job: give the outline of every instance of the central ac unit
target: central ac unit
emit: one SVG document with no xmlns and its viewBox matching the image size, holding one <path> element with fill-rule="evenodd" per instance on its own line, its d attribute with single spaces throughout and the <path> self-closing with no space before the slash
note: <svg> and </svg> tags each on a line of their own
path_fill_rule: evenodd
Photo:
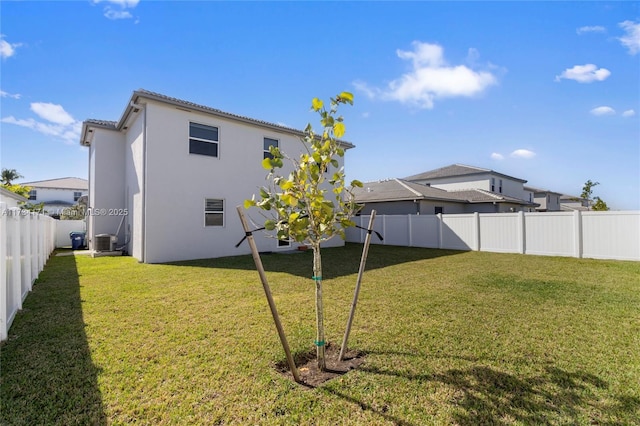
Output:
<svg viewBox="0 0 640 426">
<path fill-rule="evenodd" d="M 117 242 L 117 236 L 108 234 L 100 234 L 95 237 L 96 241 L 96 245 L 95 250 L 99 252 L 106 251 L 115 251 Z"/>
</svg>

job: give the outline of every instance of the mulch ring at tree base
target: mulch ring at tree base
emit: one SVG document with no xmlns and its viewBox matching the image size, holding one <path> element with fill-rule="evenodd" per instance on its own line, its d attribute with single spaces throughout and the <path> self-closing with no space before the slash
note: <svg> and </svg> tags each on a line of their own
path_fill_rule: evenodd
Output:
<svg viewBox="0 0 640 426">
<path fill-rule="evenodd" d="M 317 364 L 316 353 L 316 348 L 314 347 L 307 353 L 300 354 L 295 357 L 295 362 L 303 385 L 312 388 L 314 388 L 329 380 L 343 375 L 359 367 L 365 360 L 365 353 L 355 350 L 347 350 L 344 357 L 343 362 L 338 360 L 340 349 L 334 345 L 328 343 L 325 349 L 326 371 L 320 371 Z M 286 361 L 281 361 L 275 365 L 277 371 L 293 381 L 293 376 Z"/>
</svg>

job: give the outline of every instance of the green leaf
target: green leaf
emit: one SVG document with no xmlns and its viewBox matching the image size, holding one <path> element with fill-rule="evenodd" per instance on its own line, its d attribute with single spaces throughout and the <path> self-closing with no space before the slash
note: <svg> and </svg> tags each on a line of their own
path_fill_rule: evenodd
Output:
<svg viewBox="0 0 640 426">
<path fill-rule="evenodd" d="M 341 92 L 339 96 L 340 99 L 352 105 L 353 105 L 353 103 L 354 97 L 352 93 L 348 92 Z"/>
<path fill-rule="evenodd" d="M 361 181 L 357 180 L 352 180 L 351 182 L 351 186 L 354 187 L 358 187 L 362 188 L 363 187 L 363 183 Z"/>
<path fill-rule="evenodd" d="M 262 161 L 262 167 L 265 169 L 269 170 L 273 169 L 272 162 L 272 160 L 268 157 L 263 160 Z"/>
<path fill-rule="evenodd" d="M 316 111 L 320 110 L 323 106 L 323 101 L 317 98 L 313 98 L 312 103 L 312 108 L 315 112 Z"/>
<path fill-rule="evenodd" d="M 275 229 L 275 221 L 271 220 L 266 220 L 264 226 L 265 224 L 265 229 L 270 231 Z"/>
</svg>

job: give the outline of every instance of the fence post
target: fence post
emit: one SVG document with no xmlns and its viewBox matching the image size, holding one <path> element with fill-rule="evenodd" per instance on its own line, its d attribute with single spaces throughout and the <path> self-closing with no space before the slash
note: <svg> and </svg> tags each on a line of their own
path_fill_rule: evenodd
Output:
<svg viewBox="0 0 640 426">
<path fill-rule="evenodd" d="M 581 258 L 583 253 L 583 245 L 582 241 L 583 237 L 582 232 L 582 211 L 576 210 L 573 215 L 574 219 L 574 256 L 577 258 Z"/>
<path fill-rule="evenodd" d="M 409 214 L 408 215 L 408 233 L 409 239 L 408 243 L 409 247 L 413 247 L 413 232 L 412 219 L 413 215 Z"/>
<path fill-rule="evenodd" d="M 478 212 L 474 212 L 474 246 L 473 250 L 478 251 L 480 251 L 481 247 L 481 240 L 480 217 Z"/>
<path fill-rule="evenodd" d="M 18 310 L 22 309 L 22 291 L 21 270 L 20 259 L 21 255 L 20 228 L 20 210 L 17 208 L 11 210 L 10 221 L 7 222 L 7 235 L 11 233 L 11 248 L 7 250 L 11 252 L 11 277 L 8 278 L 10 281 L 9 285 L 13 286 L 13 298 L 12 305 Z"/>
<path fill-rule="evenodd" d="M 517 228 L 518 242 L 518 249 L 520 254 L 526 254 L 526 231 L 525 214 L 523 211 L 519 211 L 518 214 Z"/>
<path fill-rule="evenodd" d="M 6 264 L 6 242 L 4 239 L 0 241 L 0 341 L 7 339 L 8 335 L 7 318 L 8 314 L 7 309 L 7 287 Z M 7 216 L 8 212 L 5 203 L 0 203 L 0 235 L 7 235 Z"/>
<path fill-rule="evenodd" d="M 438 249 L 442 249 L 443 247 L 443 218 L 441 213 L 436 214 L 438 221 Z"/>
<path fill-rule="evenodd" d="M 33 268 L 32 263 L 32 244 L 31 221 L 30 213 L 27 211 L 21 215 L 21 226 L 24 237 L 24 242 L 22 249 L 23 250 L 22 255 L 24 259 L 24 269 L 23 274 L 26 281 L 28 290 L 31 291 L 32 287 Z"/>
</svg>

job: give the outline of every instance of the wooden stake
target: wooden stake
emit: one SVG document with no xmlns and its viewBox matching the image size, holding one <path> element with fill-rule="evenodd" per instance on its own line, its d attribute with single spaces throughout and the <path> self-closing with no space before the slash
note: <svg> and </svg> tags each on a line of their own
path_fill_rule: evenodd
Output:
<svg viewBox="0 0 640 426">
<path fill-rule="evenodd" d="M 338 360 L 342 361 L 347 348 L 347 344 L 353 320 L 360 290 L 362 278 L 366 263 L 371 237 L 371 235 L 376 214 L 376 210 L 372 210 L 370 220 L 368 227 L 368 232 L 365 238 L 361 260 L 352 304 L 350 314 L 347 323 L 346 329 L 342 343 Z"/>
<path fill-rule="evenodd" d="M 269 306 L 273 317 L 280 340 L 286 355 L 286 359 L 295 381 L 299 383 L 302 382 L 297 369 L 293 358 L 282 326 L 279 317 L 270 289 L 259 253 L 253 237 L 248 226 L 242 207 L 238 205 L 237 210 L 250 247 L 255 264 L 258 271 Z"/>
</svg>

